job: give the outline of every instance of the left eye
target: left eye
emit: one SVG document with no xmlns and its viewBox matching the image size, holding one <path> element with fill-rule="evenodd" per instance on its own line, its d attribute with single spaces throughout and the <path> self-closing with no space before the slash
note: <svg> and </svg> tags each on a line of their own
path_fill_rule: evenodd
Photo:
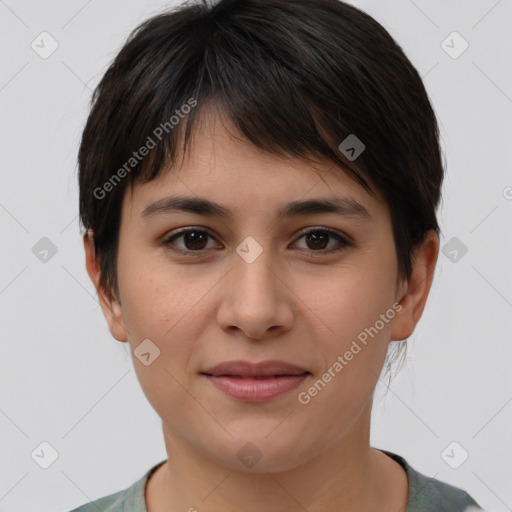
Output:
<svg viewBox="0 0 512 512">
<path fill-rule="evenodd" d="M 339 251 L 346 247 L 350 246 L 353 244 L 336 232 L 325 228 L 316 228 L 303 233 L 297 240 L 305 239 L 306 243 L 312 248 L 304 248 L 309 253 L 327 253 Z M 199 229 L 192 229 L 188 228 L 172 235 L 162 242 L 167 246 L 175 246 L 170 249 L 182 253 L 201 252 L 206 248 L 208 238 L 214 238 L 207 231 Z M 327 249 L 329 239 L 335 238 L 339 243 L 339 247 Z M 181 238 L 184 246 L 176 247 L 175 241 Z"/>
<path fill-rule="evenodd" d="M 336 232 L 326 229 L 320 229 L 316 228 L 302 234 L 298 240 L 305 238 L 306 243 L 313 245 L 314 250 L 306 248 L 306 251 L 310 252 L 319 252 L 323 251 L 329 253 L 339 251 L 348 246 L 352 245 L 350 242 Z M 334 238 L 340 243 L 340 247 L 328 249 L 325 247 L 328 240 Z"/>
</svg>

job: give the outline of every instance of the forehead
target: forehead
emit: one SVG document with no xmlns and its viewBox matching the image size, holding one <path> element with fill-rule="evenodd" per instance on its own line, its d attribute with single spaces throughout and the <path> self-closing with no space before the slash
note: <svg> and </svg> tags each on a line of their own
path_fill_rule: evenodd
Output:
<svg viewBox="0 0 512 512">
<path fill-rule="evenodd" d="M 198 118 L 189 149 L 182 162 L 178 157 L 179 164 L 169 165 L 157 178 L 145 184 L 135 183 L 132 193 L 128 194 L 123 204 L 134 216 L 141 217 L 156 202 L 170 196 L 207 198 L 219 204 L 225 205 L 231 215 L 241 217 L 255 211 L 275 211 L 276 216 L 283 213 L 284 206 L 294 201 L 318 198 L 342 199 L 348 208 L 366 210 L 371 218 L 386 218 L 389 212 L 387 206 L 379 193 L 374 197 L 342 169 L 326 159 L 322 161 L 310 162 L 297 157 L 276 155 L 262 150 L 240 135 L 230 121 L 209 113 Z"/>
</svg>

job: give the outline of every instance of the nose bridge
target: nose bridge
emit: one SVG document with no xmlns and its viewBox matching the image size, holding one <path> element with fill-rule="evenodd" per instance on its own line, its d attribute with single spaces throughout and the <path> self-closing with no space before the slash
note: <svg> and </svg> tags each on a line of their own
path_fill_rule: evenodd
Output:
<svg viewBox="0 0 512 512">
<path fill-rule="evenodd" d="M 262 340 L 270 336 L 276 336 L 284 330 L 290 329 L 293 324 L 294 315 L 291 307 L 287 302 L 286 290 L 278 276 L 280 266 L 273 256 L 274 252 L 263 239 L 261 244 L 251 237 L 247 237 L 237 248 L 232 261 L 231 271 L 228 276 L 229 282 L 222 290 L 222 298 L 217 320 L 224 330 L 230 330 L 234 328 L 244 333 L 249 338 Z"/>
<path fill-rule="evenodd" d="M 247 293 L 249 297 L 256 300 L 262 298 L 268 301 L 273 299 L 275 288 L 274 280 L 276 279 L 271 249 L 262 236 L 259 243 L 254 237 L 249 236 L 240 243 L 236 250 L 236 256 L 234 262 L 235 268 L 234 268 L 235 290 L 238 286 L 243 294 Z"/>
</svg>

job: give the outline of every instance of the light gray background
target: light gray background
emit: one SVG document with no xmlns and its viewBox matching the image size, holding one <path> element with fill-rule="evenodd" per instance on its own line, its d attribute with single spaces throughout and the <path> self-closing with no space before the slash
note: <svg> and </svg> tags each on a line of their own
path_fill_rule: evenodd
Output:
<svg viewBox="0 0 512 512">
<path fill-rule="evenodd" d="M 77 216 L 78 198 L 76 159 L 79 138 L 88 113 L 89 96 L 126 37 L 139 22 L 173 4 L 160 1 L 0 0 L 0 173 L 0 219 L 2 246 L 0 272 L 1 350 L 0 371 L 0 512 L 62 512 L 130 485 L 155 463 L 166 458 L 159 418 L 147 402 L 136 379 L 127 345 L 112 339 L 86 272 Z M 439 213 L 443 248 L 454 236 L 469 249 L 456 263 L 441 253 L 426 311 L 409 343 L 408 361 L 386 392 L 383 384 L 377 388 L 372 424 L 372 445 L 402 454 L 418 471 L 466 489 L 489 511 L 512 510 L 512 386 L 510 364 L 512 357 L 512 234 L 510 229 L 512 217 L 512 0 L 421 0 L 352 1 L 377 19 L 399 42 L 422 76 L 439 119 L 447 168 L 443 202 Z M 440 454 L 455 440 L 470 454 L 458 469 L 451 469 Z M 45 30 L 60 44 L 50 58 L 42 59 L 30 45 Z M 470 44 L 468 50 L 454 60 L 440 45 L 455 30 Z M 49 237 L 58 252 L 44 264 L 31 250 L 42 237 Z M 47 470 L 39 465 L 51 452 L 42 442 L 48 442 L 59 456 Z M 449 43 L 457 50 L 461 42 Z"/>
</svg>

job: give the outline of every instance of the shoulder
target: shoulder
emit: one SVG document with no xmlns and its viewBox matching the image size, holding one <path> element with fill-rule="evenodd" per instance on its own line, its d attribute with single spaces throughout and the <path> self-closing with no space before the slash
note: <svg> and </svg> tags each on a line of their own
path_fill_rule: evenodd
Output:
<svg viewBox="0 0 512 512">
<path fill-rule="evenodd" d="M 98 512 L 99 509 L 103 512 L 123 512 L 125 499 L 128 489 L 109 495 L 83 505 L 68 512 Z"/>
<path fill-rule="evenodd" d="M 406 512 L 461 512 L 484 511 L 479 505 L 465 490 L 434 478 L 429 477 L 419 472 L 410 466 L 404 458 L 390 452 L 385 451 L 385 453 L 401 464 L 406 471 L 409 481 L 409 497 Z"/>
<path fill-rule="evenodd" d="M 483 510 L 478 504 L 465 490 L 436 479 L 428 477 L 418 472 L 409 466 L 409 470 L 411 481 L 411 492 L 408 505 L 412 508 L 411 512 L 432 510 L 428 507 L 435 507 L 436 512 L 468 512 L 471 510 Z"/>
<path fill-rule="evenodd" d="M 127 488 L 112 494 L 105 496 L 74 509 L 68 512 L 98 512 L 99 510 L 103 512 L 147 512 L 144 495 L 146 482 L 156 469 L 166 461 L 162 461 L 147 470 L 142 477 Z"/>
</svg>

